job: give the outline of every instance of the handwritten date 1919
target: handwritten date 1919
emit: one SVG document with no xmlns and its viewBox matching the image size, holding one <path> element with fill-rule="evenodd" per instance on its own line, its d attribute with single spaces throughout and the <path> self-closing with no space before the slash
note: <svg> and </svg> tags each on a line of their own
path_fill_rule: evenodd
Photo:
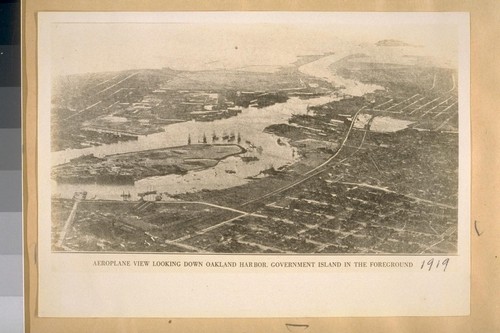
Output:
<svg viewBox="0 0 500 333">
<path fill-rule="evenodd" d="M 421 266 L 421 270 L 426 269 L 429 271 L 434 270 L 438 270 L 442 269 L 443 272 L 445 272 L 449 263 L 449 258 L 443 259 L 438 259 L 436 260 L 433 258 L 429 259 L 425 259 L 423 260 Z"/>
</svg>

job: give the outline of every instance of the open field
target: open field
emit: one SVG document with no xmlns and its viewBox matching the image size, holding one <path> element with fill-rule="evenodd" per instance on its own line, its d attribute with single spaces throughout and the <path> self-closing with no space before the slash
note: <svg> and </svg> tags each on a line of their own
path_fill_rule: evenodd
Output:
<svg viewBox="0 0 500 333">
<path fill-rule="evenodd" d="M 89 183 L 109 183 L 114 184 L 133 183 L 137 180 L 149 177 L 160 176 L 171 174 L 184 174 L 189 171 L 206 169 L 214 166 L 222 159 L 245 152 L 244 148 L 235 144 L 195 144 L 184 146 L 140 151 L 138 152 L 109 155 L 102 157 L 96 157 L 92 155 L 86 155 L 73 159 L 68 163 L 56 166 L 52 171 L 52 178 L 61 183 L 68 182 Z"/>
<path fill-rule="evenodd" d="M 199 218 L 214 215 L 227 220 L 242 215 L 240 211 L 207 203 L 199 203 L 175 201 L 171 202 L 129 201 L 82 200 L 78 202 L 78 208 L 76 214 L 71 218 L 59 212 L 55 213 L 58 206 L 65 206 L 72 205 L 72 200 L 64 199 L 53 199 L 53 209 L 53 235 L 57 238 L 61 237 L 61 232 L 65 227 L 69 229 L 59 247 L 55 245 L 54 249 L 59 250 L 68 248 L 86 251 L 152 251 L 170 252 L 199 251 L 196 247 L 175 243 L 174 240 L 196 233 L 217 223 L 199 223 Z M 69 213 L 69 209 L 65 212 Z"/>
</svg>

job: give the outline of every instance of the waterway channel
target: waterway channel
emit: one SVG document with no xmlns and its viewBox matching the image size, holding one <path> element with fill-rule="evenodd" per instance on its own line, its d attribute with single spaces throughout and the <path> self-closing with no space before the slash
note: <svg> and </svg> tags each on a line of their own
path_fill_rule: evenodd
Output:
<svg viewBox="0 0 500 333">
<path fill-rule="evenodd" d="M 154 190 L 160 193 L 174 194 L 227 188 L 244 184 L 250 181 L 248 177 L 259 176 L 262 171 L 272 167 L 276 169 L 295 162 L 298 157 L 294 149 L 284 139 L 272 134 L 264 132 L 265 128 L 273 124 L 287 123 L 292 115 L 306 114 L 309 106 L 320 105 L 334 100 L 334 96 L 324 96 L 311 99 L 290 98 L 286 103 L 279 103 L 263 108 L 248 107 L 235 117 L 207 122 L 191 121 L 167 125 L 164 132 L 139 137 L 138 141 L 128 141 L 88 148 L 60 151 L 52 153 L 52 164 L 55 165 L 67 162 L 71 159 L 86 154 L 92 154 L 96 156 L 186 145 L 190 136 L 192 143 L 201 142 L 206 135 L 208 143 L 226 143 L 221 138 L 226 135 L 240 136 L 240 145 L 248 149 L 244 156 L 255 157 L 251 161 L 243 161 L 240 157 L 234 156 L 222 160 L 215 167 L 199 171 L 192 171 L 184 175 L 171 175 L 146 178 L 138 181 L 133 185 L 59 184 L 52 182 L 53 195 L 61 197 L 72 197 L 76 191 L 88 191 L 88 198 L 109 199 L 120 200 L 122 193 L 130 193 L 133 199 L 137 198 L 137 193 Z M 338 57 L 328 56 L 298 68 L 306 74 L 319 77 L 332 82 L 338 82 L 338 78 L 331 73 L 328 67 L 332 62 L 337 61 Z M 347 94 L 360 95 L 373 91 L 379 87 L 349 80 L 341 80 Z M 214 135 L 218 140 L 213 141 Z"/>
</svg>

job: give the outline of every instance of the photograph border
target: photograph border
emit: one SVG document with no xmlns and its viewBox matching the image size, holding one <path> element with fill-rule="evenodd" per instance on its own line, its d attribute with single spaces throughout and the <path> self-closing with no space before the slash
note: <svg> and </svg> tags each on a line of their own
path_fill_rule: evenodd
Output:
<svg viewBox="0 0 500 333">
<path fill-rule="evenodd" d="M 23 5 L 23 33 L 24 41 L 23 70 L 24 90 L 23 133 L 24 148 L 23 161 L 24 165 L 25 245 L 25 257 L 26 327 L 33 332 L 44 332 L 49 326 L 53 332 L 64 332 L 71 326 L 74 331 L 85 331 L 90 327 L 98 327 L 102 330 L 124 331 L 125 324 L 148 332 L 173 323 L 170 319 L 115 318 L 111 319 L 40 318 L 36 313 L 37 284 L 36 197 L 33 192 L 36 187 L 36 153 L 33 123 L 37 123 L 33 107 L 36 103 L 36 73 L 36 50 L 35 13 L 42 10 L 159 10 L 326 10 L 368 11 L 372 10 L 403 11 L 471 11 L 471 44 L 473 48 L 480 42 L 492 41 L 498 26 L 494 13 L 498 11 L 498 4 L 491 1 L 478 2 L 478 6 L 473 6 L 464 1 L 443 1 L 417 5 L 409 0 L 390 5 L 384 1 L 368 5 L 360 0 L 349 3 L 318 1 L 293 4 L 278 1 L 272 2 L 263 1 L 256 3 L 242 2 L 230 4 L 215 1 L 210 4 L 173 2 L 168 5 L 153 1 L 147 1 L 140 5 L 127 0 L 119 4 L 111 1 L 103 1 L 96 5 L 82 1 L 75 1 L 70 4 L 59 1 L 27 1 Z M 472 217 L 475 229 L 471 232 L 472 250 L 475 259 L 472 268 L 472 311 L 470 317 L 444 318 L 366 318 L 350 319 L 346 318 L 244 319 L 176 319 L 171 328 L 177 331 L 196 331 L 201 323 L 209 331 L 231 330 L 242 326 L 254 330 L 265 328 L 269 331 L 278 332 L 302 325 L 316 331 L 332 328 L 349 328 L 353 331 L 361 331 L 369 327 L 384 330 L 405 327 L 409 330 L 439 328 L 465 332 L 469 328 L 486 330 L 499 326 L 494 311 L 499 297 L 489 297 L 486 303 L 481 296 L 486 290 L 494 296 L 499 284 L 493 283 L 498 276 L 493 255 L 498 248 L 493 232 L 499 228 L 493 224 L 492 216 L 498 216 L 499 207 L 494 204 L 494 189 L 499 180 L 496 173 L 498 161 L 492 163 L 479 152 L 498 147 L 498 142 L 493 138 L 479 134 L 486 128 L 494 130 L 499 119 L 493 117 L 495 90 L 493 75 L 498 71 L 485 68 L 492 66 L 498 69 L 498 62 L 494 57 L 494 50 L 483 52 L 471 52 L 471 71 L 483 74 L 472 78 L 472 131 L 478 135 L 472 137 L 473 151 L 472 160 L 476 162 L 472 171 L 473 178 Z M 478 210 L 479 201 L 482 208 Z"/>
</svg>

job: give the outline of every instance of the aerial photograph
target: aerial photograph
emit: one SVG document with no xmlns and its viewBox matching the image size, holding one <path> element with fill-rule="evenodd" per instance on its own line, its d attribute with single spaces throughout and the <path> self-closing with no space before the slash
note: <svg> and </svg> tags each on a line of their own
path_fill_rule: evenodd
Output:
<svg viewBox="0 0 500 333">
<path fill-rule="evenodd" d="M 310 23 L 302 21 L 251 23 L 234 21 L 228 22 L 158 23 L 53 23 L 51 32 L 50 143 L 51 246 L 52 252 L 251 254 L 408 255 L 457 254 L 459 142 L 458 109 L 458 34 L 454 25 L 406 24 L 351 24 L 320 20 Z"/>
</svg>

